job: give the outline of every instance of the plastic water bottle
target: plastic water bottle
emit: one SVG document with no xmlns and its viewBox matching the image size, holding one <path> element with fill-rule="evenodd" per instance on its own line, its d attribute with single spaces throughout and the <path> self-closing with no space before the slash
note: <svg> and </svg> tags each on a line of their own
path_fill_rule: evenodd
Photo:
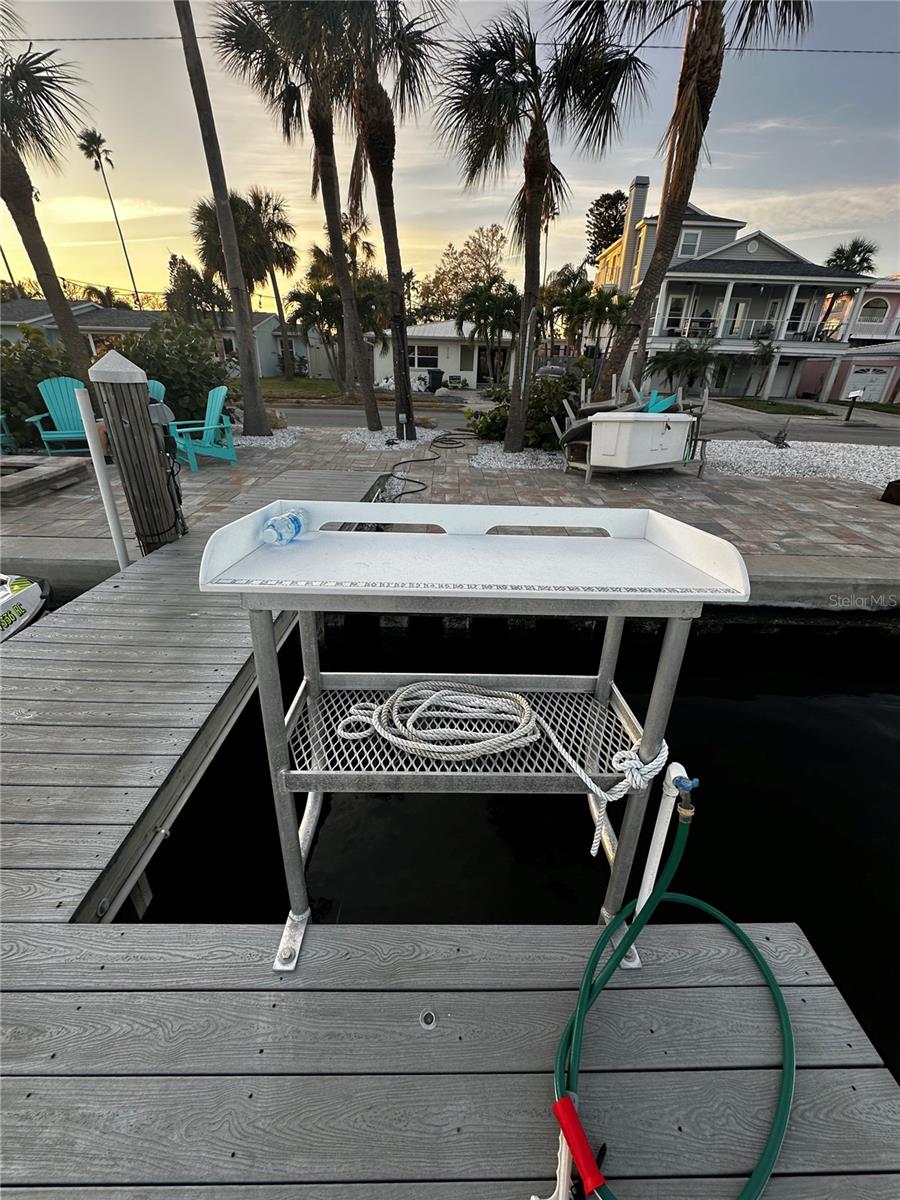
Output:
<svg viewBox="0 0 900 1200">
<path fill-rule="evenodd" d="M 269 545 L 283 546 L 295 541 L 303 531 L 303 523 L 302 514 L 296 511 L 290 511 L 271 518 L 264 525 L 262 535 L 263 542 Z"/>
</svg>

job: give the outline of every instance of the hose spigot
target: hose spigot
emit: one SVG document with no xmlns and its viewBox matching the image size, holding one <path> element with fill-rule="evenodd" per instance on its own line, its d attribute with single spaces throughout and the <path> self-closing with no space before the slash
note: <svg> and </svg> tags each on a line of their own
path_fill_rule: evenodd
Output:
<svg viewBox="0 0 900 1200">
<path fill-rule="evenodd" d="M 699 785 L 699 779 L 695 778 L 691 780 L 683 776 L 678 776 L 673 781 L 679 795 L 679 802 L 677 808 L 679 820 L 684 821 L 690 821 L 696 812 L 690 795 Z"/>
</svg>

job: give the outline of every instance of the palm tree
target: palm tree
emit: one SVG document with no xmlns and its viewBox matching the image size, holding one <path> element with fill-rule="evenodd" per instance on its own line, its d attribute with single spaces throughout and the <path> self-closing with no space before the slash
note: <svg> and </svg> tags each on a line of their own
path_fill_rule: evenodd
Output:
<svg viewBox="0 0 900 1200">
<path fill-rule="evenodd" d="M 104 308 L 111 308 L 131 310 L 131 306 L 129 302 L 117 296 L 116 292 L 110 287 L 98 287 L 94 285 L 85 285 L 82 292 L 83 298 L 99 305 Z"/>
<path fill-rule="evenodd" d="M 229 192 L 207 85 L 192 15 L 190 0 L 174 0 L 186 65 L 194 100 L 214 198 L 231 301 L 240 369 L 241 390 L 244 413 L 243 433 L 252 436 L 269 436 L 271 431 L 265 407 L 260 394 L 257 357 L 249 299 L 242 272 L 238 241 L 229 200 Z"/>
<path fill-rule="evenodd" d="M 341 47 L 348 60 L 350 91 L 347 106 L 357 129 L 360 147 L 373 182 L 382 235 L 391 303 L 391 332 L 394 372 L 396 430 L 397 437 L 416 438 L 408 360 L 406 295 L 396 216 L 393 178 L 396 141 L 395 106 L 401 121 L 418 113 L 428 97 L 437 42 L 434 35 L 442 20 L 440 4 L 427 5 L 423 12 L 412 17 L 404 0 L 377 0 L 373 3 L 347 3 L 342 5 L 347 17 L 347 28 Z M 365 171 L 358 169 L 352 175 L 349 202 L 351 214 L 361 207 Z M 386 73 L 394 78 L 390 96 L 382 79 Z"/>
<path fill-rule="evenodd" d="M 548 61 L 543 61 L 527 9 L 503 13 L 467 42 L 445 69 L 446 81 L 437 105 L 437 124 L 443 139 L 462 158 L 464 183 L 468 186 L 505 174 L 515 156 L 522 154 L 524 182 L 511 208 L 512 246 L 524 253 L 524 286 L 518 336 L 520 359 L 513 382 L 504 450 L 517 451 L 523 448 L 540 281 L 540 247 L 542 227 L 562 205 L 568 190 L 563 175 L 551 160 L 549 131 L 554 124 L 561 129 L 592 101 L 592 146 L 601 150 L 618 131 L 620 110 L 643 85 L 632 55 L 606 44 L 579 55 L 576 70 L 573 47 L 554 43 Z"/>
<path fill-rule="evenodd" d="M 826 260 L 824 265 L 847 271 L 857 275 L 868 275 L 873 273 L 876 255 L 880 247 L 873 241 L 863 237 L 855 237 L 847 243 L 838 244 Z M 846 291 L 835 291 L 829 297 L 826 308 L 819 322 L 819 329 L 824 328 L 838 299 L 851 295 Z"/>
<path fill-rule="evenodd" d="M 298 327 L 308 343 L 310 332 L 315 331 L 324 350 L 332 376 L 340 392 L 345 393 L 348 386 L 341 365 L 340 347 L 343 337 L 343 312 L 339 290 L 334 283 L 314 282 L 308 279 L 306 287 L 295 287 L 288 292 L 285 298 L 287 304 L 294 306 L 289 318 L 290 322 Z"/>
<path fill-rule="evenodd" d="M 251 294 L 268 279 L 272 285 L 282 334 L 282 353 L 285 375 L 293 377 L 293 359 L 290 336 L 286 326 L 276 272 L 293 273 L 297 265 L 297 252 L 289 240 L 297 232 L 288 218 L 284 197 L 254 186 L 245 198 L 232 190 L 228 195 L 235 227 L 243 276 L 247 291 Z M 215 203 L 208 198 L 197 202 L 192 211 L 192 228 L 200 259 L 205 269 L 225 278 L 225 264 Z"/>
<path fill-rule="evenodd" d="M 252 186 L 248 194 L 248 201 L 257 219 L 266 247 L 269 279 L 272 287 L 281 330 L 282 350 L 282 366 L 285 377 L 294 378 L 294 366 L 291 339 L 285 323 L 285 314 L 277 278 L 278 273 L 288 277 L 296 271 L 299 256 L 292 243 L 297 231 L 288 216 L 286 199 L 280 194 Z"/>
<path fill-rule="evenodd" d="M 135 302 L 139 310 L 142 306 L 124 237 L 106 173 L 106 166 L 114 168 L 111 152 L 107 147 L 105 138 L 94 128 L 85 128 L 78 134 L 78 147 L 86 158 L 93 162 L 94 170 L 101 174 L 110 204 L 132 285 Z"/>
<path fill-rule="evenodd" d="M 727 45 L 739 52 L 751 44 L 798 37 L 812 22 L 811 0 L 737 0 L 733 4 L 722 0 L 638 0 L 609 5 L 586 0 L 554 0 L 555 15 L 571 46 L 579 48 L 571 60 L 574 65 L 578 54 L 602 49 L 610 40 L 637 43 L 631 52 L 634 56 L 650 40 L 681 22 L 685 25 L 684 45 L 673 114 L 665 135 L 666 157 L 654 250 L 627 323 L 623 325 L 604 364 L 595 391 L 595 399 L 608 400 L 613 375 L 621 376 L 636 336 L 647 324 L 653 304 L 671 262 L 691 193 L 713 102 L 717 93 Z M 591 105 L 586 105 L 574 115 L 578 140 L 591 138 Z M 599 97 L 597 117 L 602 114 L 605 98 Z"/>
<path fill-rule="evenodd" d="M 371 225 L 365 215 L 360 215 L 355 221 L 345 212 L 341 218 L 343 247 L 351 279 L 356 310 L 360 317 L 360 323 L 364 324 L 358 301 L 358 283 L 360 272 L 375 259 L 375 246 L 367 237 Z M 311 286 L 330 285 L 337 286 L 334 264 L 330 251 L 314 243 L 310 249 L 310 263 L 307 273 L 307 281 Z M 347 392 L 347 347 L 343 317 L 339 323 L 337 342 L 338 367 L 343 389 Z"/>
<path fill-rule="evenodd" d="M 343 244 L 341 196 L 334 140 L 335 110 L 345 104 L 349 86 L 344 5 L 321 0 L 273 4 L 260 0 L 238 0 L 215 5 L 214 38 L 219 57 L 227 69 L 250 82 L 279 121 L 285 138 L 289 143 L 304 134 L 304 109 L 314 144 L 313 194 L 321 192 L 335 277 L 343 304 L 345 336 L 353 367 L 352 373 L 362 395 L 368 429 L 379 431 L 382 427 L 374 392 L 372 354 L 364 339 Z"/>
<path fill-rule="evenodd" d="M 10 213 L 31 263 L 38 283 L 68 352 L 71 369 L 75 376 L 87 382 L 90 360 L 87 344 L 79 330 L 55 269 L 35 211 L 35 191 L 26 163 L 36 163 L 58 169 L 61 153 L 68 139 L 74 135 L 82 113 L 82 104 L 75 90 L 80 81 L 69 64 L 55 60 L 56 51 L 38 52 L 30 48 L 16 58 L 3 51 L 0 69 L 0 194 Z M 11 16 L 4 10 L 5 21 Z"/>
<path fill-rule="evenodd" d="M 484 345 L 486 356 L 486 366 L 495 385 L 500 382 L 501 353 L 504 334 L 510 333 L 513 345 L 521 313 L 521 296 L 516 286 L 498 274 L 472 287 L 460 297 L 456 317 L 457 330 L 462 336 L 466 323 L 472 324 L 470 340 L 474 345 L 480 340 Z"/>
</svg>

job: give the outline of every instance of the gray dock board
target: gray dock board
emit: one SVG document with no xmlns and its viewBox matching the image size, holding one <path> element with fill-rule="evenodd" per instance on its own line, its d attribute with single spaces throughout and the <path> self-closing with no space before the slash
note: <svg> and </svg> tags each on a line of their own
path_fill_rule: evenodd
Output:
<svg viewBox="0 0 900 1200">
<path fill-rule="evenodd" d="M 131 824 L 67 825 L 5 822 L 0 839 L 0 864 L 4 869 L 17 868 L 58 870 L 65 869 L 97 870 L 105 866 L 118 851 L 125 836 L 130 830 Z"/>
<path fill-rule="evenodd" d="M 0 777 L 5 782 L 39 785 L 61 783 L 103 784 L 107 786 L 141 786 L 150 783 L 161 784 L 178 764 L 180 756 L 173 754 L 132 754 L 96 755 L 91 752 L 65 755 L 39 755 L 35 753 L 9 751 L 4 753 L 0 770 Z"/>
<path fill-rule="evenodd" d="M 575 991 L 395 993 L 365 992 L 68 992 L 7 994 L 4 999 L 2 1048 L 6 1074 L 367 1074 L 401 1072 L 411 1074 L 545 1072 L 578 996 Z M 653 989 L 636 1004 L 633 991 L 611 992 L 588 1016 L 583 1064 L 585 1070 L 656 1070 L 777 1067 L 781 1060 L 780 1037 L 768 988 Z M 879 1066 L 881 1059 L 835 988 L 785 988 L 801 1067 Z M 433 1027 L 424 1030 L 418 1018 L 426 1008 L 437 1016 Z"/>
<path fill-rule="evenodd" d="M 597 937 L 596 926 L 446 926 L 310 925 L 303 945 L 303 971 L 273 974 L 270 964 L 282 930 L 274 926 L 247 925 L 133 926 L 125 939 L 115 927 L 45 929 L 38 923 L 4 925 L 2 931 L 5 990 L 229 990 L 454 990 L 569 990 L 579 986 L 584 965 Z M 612 988 L 759 986 L 759 974 L 743 948 L 723 927 L 700 925 L 649 926 L 639 943 L 646 970 L 617 972 L 610 984 Z M 793 924 L 749 924 L 744 926 L 765 953 L 781 985 L 830 986 L 829 977 L 802 932 Z"/>
<path fill-rule="evenodd" d="M 65 1200 L 483 1200 L 526 1200 L 533 1194 L 546 1198 L 551 1192 L 555 1183 L 546 1177 L 523 1180 L 483 1180 L 483 1190 L 476 1183 L 387 1183 L 343 1184 L 319 1183 L 309 1186 L 301 1184 L 232 1184 L 137 1187 L 66 1187 Z M 766 1190 L 764 1200 L 896 1200 L 900 1192 L 900 1173 L 877 1175 L 848 1175 L 773 1177 Z M 693 1177 L 613 1180 L 618 1200 L 736 1200 L 747 1179 L 743 1177 L 719 1179 Z M 62 1200 L 61 1188 L 23 1188 L 9 1191 L 18 1200 Z"/>
<path fill-rule="evenodd" d="M 4 665 L 0 688 L 0 694 L 4 701 L 27 701 L 54 700 L 68 702 L 71 709 L 85 702 L 95 703 L 101 700 L 106 703 L 156 704 L 163 703 L 173 694 L 171 670 L 162 678 L 153 681 L 121 680 L 103 680 L 102 692 L 96 685 L 96 681 L 77 679 L 37 678 L 26 671 L 17 676 L 11 676 Z M 209 710 L 217 703 L 227 688 L 227 678 L 218 677 L 212 681 L 198 682 L 193 680 L 179 681 L 178 700 L 204 706 L 208 718 Z"/>
<path fill-rule="evenodd" d="M 0 817 L 4 823 L 29 822 L 65 826 L 73 824 L 125 824 L 132 825 L 156 793 L 153 787 L 126 788 L 97 786 L 81 787 L 68 785 L 35 787 L 11 784 L 4 787 L 0 809 Z"/>
<path fill-rule="evenodd" d="M 4 726 L 2 737 L 5 752 L 30 752 L 57 755 L 87 754 L 94 755 L 112 754 L 121 755 L 180 755 L 187 747 L 196 734 L 196 728 L 183 729 L 160 727 L 146 731 L 131 725 L 120 727 L 110 727 L 103 724 L 93 725 L 55 726 L 51 735 L 46 724 L 12 724 Z"/>
<path fill-rule="evenodd" d="M 553 1091 L 549 1075 L 493 1075 L 47 1077 L 9 1077 L 2 1117 L 8 1183 L 111 1183 L 284 1181 L 364 1181 L 390 1174 L 399 1180 L 504 1178 L 540 1174 L 555 1157 L 557 1139 L 548 1110 Z M 773 1070 L 582 1073 L 579 1110 L 591 1142 L 607 1141 L 609 1153 L 604 1166 L 612 1177 L 647 1176 L 664 1164 L 667 1174 L 746 1173 L 753 1169 L 768 1128 L 780 1076 Z M 791 1121 L 779 1159 L 782 1173 L 900 1171 L 900 1092 L 886 1069 L 811 1069 L 798 1071 Z"/>
<path fill-rule="evenodd" d="M 143 729 L 166 731 L 193 729 L 201 726 L 208 715 L 208 706 L 199 704 L 125 701 L 111 702 L 104 689 L 103 695 L 95 700 L 86 699 L 76 704 L 57 700 L 21 700 L 3 695 L 4 702 L 0 708 L 0 724 L 9 727 L 31 728 L 50 727 L 68 732 L 85 727 L 101 727 L 105 730 L 131 728 L 132 732 Z M 10 736 L 8 728 L 3 736 Z"/>
<path fill-rule="evenodd" d="M 4 922 L 46 922 L 53 923 L 70 921 L 82 897 L 100 875 L 100 870 L 55 870 L 28 868 L 24 869 L 0 869 L 0 907 Z"/>
</svg>

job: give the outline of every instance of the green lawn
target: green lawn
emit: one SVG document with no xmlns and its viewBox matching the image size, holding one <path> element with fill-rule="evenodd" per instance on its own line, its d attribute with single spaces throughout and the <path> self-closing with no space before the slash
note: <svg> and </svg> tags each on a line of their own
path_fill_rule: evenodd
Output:
<svg viewBox="0 0 900 1200">
<path fill-rule="evenodd" d="M 750 397 L 743 397 L 737 398 L 716 396 L 712 398 L 716 401 L 737 407 L 765 413 L 784 415 L 803 415 L 820 417 L 829 414 L 821 407 L 814 407 L 787 402 L 785 403 L 768 401 Z"/>
<path fill-rule="evenodd" d="M 884 413 L 896 416 L 900 416 L 900 404 L 877 403 L 867 402 L 857 402 L 855 406 L 855 410 L 865 410 L 880 413 Z M 845 400 L 832 400 L 828 404 L 845 408 L 849 406 L 849 401 Z"/>
<path fill-rule="evenodd" d="M 337 396 L 337 389 L 333 380 L 321 379 L 297 378 L 290 380 L 280 377 L 272 377 L 260 379 L 261 390 L 263 398 L 269 400 L 283 400 Z"/>
</svg>

